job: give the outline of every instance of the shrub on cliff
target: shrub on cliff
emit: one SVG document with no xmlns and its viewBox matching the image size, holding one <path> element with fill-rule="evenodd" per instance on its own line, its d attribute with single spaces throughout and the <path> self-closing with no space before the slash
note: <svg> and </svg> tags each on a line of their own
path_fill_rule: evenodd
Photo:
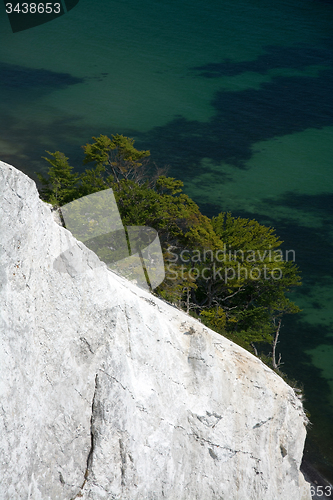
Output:
<svg viewBox="0 0 333 500">
<path fill-rule="evenodd" d="M 63 205 L 75 199 L 112 187 L 124 226 L 150 226 L 157 230 L 161 241 L 166 267 L 166 279 L 156 290 L 157 294 L 201 319 L 206 325 L 230 338 L 244 347 L 257 353 L 257 344 L 271 344 L 273 367 L 279 367 L 274 357 L 283 314 L 298 313 L 299 309 L 285 294 L 300 283 L 299 272 L 294 262 L 284 258 L 280 248 L 281 242 L 273 230 L 253 220 L 234 217 L 230 214 L 222 213 L 210 219 L 202 214 L 197 204 L 182 191 L 183 182 L 157 172 L 153 175 L 148 165 L 149 151 L 139 151 L 134 146 L 134 140 L 120 135 L 114 135 L 111 139 L 102 135 L 83 147 L 85 153 L 84 164 L 93 163 L 93 166 L 80 175 L 72 172 L 73 168 L 68 163 L 68 159 L 61 152 L 49 153 L 52 158 L 45 158 L 51 165 L 48 179 L 38 175 L 42 184 L 41 195 L 43 199 L 57 205 Z"/>
</svg>

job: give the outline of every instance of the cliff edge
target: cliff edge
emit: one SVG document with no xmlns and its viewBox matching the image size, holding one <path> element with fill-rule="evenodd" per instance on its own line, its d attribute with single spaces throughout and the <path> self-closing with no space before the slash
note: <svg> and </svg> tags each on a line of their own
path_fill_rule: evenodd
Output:
<svg viewBox="0 0 333 500">
<path fill-rule="evenodd" d="M 0 499 L 67 500 L 76 498 L 101 500 L 311 500 L 309 487 L 299 470 L 306 432 L 303 408 L 293 389 L 257 358 L 183 313 L 108 270 L 91 251 L 55 222 L 50 206 L 40 200 L 34 182 L 12 166 L 0 162 L 0 302 L 1 306 L 0 335 Z M 69 248 L 76 265 L 64 261 L 66 272 L 60 272 L 53 262 Z"/>
</svg>

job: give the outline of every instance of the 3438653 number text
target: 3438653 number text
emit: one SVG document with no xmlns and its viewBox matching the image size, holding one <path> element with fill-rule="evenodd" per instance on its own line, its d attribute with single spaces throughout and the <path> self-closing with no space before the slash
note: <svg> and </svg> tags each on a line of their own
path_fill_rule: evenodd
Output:
<svg viewBox="0 0 333 500">
<path fill-rule="evenodd" d="M 14 13 L 21 14 L 53 14 L 51 13 L 58 14 L 61 12 L 61 3 L 46 2 L 48 3 L 15 3 L 17 4 L 10 3 L 6 3 L 6 13 L 9 14 L 16 14 Z"/>
</svg>

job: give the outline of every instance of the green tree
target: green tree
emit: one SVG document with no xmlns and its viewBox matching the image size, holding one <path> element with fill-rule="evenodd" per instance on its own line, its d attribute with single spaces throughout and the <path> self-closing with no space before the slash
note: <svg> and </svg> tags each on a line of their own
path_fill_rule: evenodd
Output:
<svg viewBox="0 0 333 500">
<path fill-rule="evenodd" d="M 60 152 L 48 153 L 52 158 L 45 158 L 50 165 L 47 179 L 39 175 L 43 188 L 41 192 L 43 199 L 57 205 L 63 205 L 73 200 L 112 187 L 124 226 L 150 226 L 158 231 L 166 265 L 166 280 L 154 291 L 159 295 L 198 317 L 208 326 L 227 336 L 247 349 L 257 351 L 256 344 L 268 344 L 272 346 L 271 360 L 273 368 L 278 368 L 280 360 L 276 361 L 276 350 L 283 314 L 297 313 L 300 309 L 286 296 L 292 288 L 301 284 L 298 270 L 294 262 L 285 261 L 280 247 L 282 243 L 276 235 L 274 229 L 261 225 L 257 221 L 233 216 L 229 213 L 222 213 L 210 219 L 202 214 L 197 204 L 182 191 L 183 182 L 164 175 L 148 175 L 145 163 L 150 155 L 149 151 L 139 151 L 134 146 L 134 140 L 117 134 L 110 138 L 102 135 L 83 147 L 85 154 L 84 164 L 94 163 L 93 167 L 79 175 L 73 172 L 67 158 Z M 110 252 L 110 247 L 117 247 L 117 241 L 110 240 L 111 236 L 103 235 L 96 242 L 96 248 L 103 259 L 119 258 L 117 252 Z"/>
<path fill-rule="evenodd" d="M 56 206 L 60 206 L 70 202 L 77 198 L 78 196 L 77 184 L 80 176 L 76 173 L 72 173 L 73 168 L 68 163 L 68 158 L 62 153 L 58 151 L 53 153 L 46 151 L 52 158 L 43 157 L 51 166 L 48 171 L 48 177 L 46 178 L 40 173 L 37 174 L 38 178 L 42 185 L 41 194 L 42 198 Z"/>
<path fill-rule="evenodd" d="M 286 295 L 292 288 L 301 285 L 299 272 L 294 262 L 286 261 L 279 247 L 282 243 L 276 235 L 274 229 L 262 225 L 254 220 L 232 217 L 230 213 L 222 213 L 212 219 L 212 224 L 216 234 L 223 242 L 223 260 L 219 262 L 220 272 L 211 273 L 209 281 L 201 278 L 197 281 L 198 288 L 193 293 L 195 302 L 204 309 L 211 311 L 222 308 L 226 316 L 226 321 L 223 332 L 250 350 L 254 342 L 271 344 L 280 328 L 282 315 L 295 313 L 301 311 Z M 215 265 L 207 261 L 203 263 L 206 267 Z"/>
<path fill-rule="evenodd" d="M 91 144 L 87 144 L 83 147 L 85 155 L 84 164 L 94 162 L 98 170 L 98 175 L 107 174 L 104 178 L 106 183 L 114 181 L 119 183 L 121 179 L 134 180 L 138 183 L 144 182 L 147 175 L 147 159 L 150 155 L 150 151 L 139 151 L 134 146 L 134 139 L 129 138 L 122 135 L 112 135 L 112 139 L 105 135 L 101 135 L 97 138 L 93 136 L 94 142 Z"/>
</svg>

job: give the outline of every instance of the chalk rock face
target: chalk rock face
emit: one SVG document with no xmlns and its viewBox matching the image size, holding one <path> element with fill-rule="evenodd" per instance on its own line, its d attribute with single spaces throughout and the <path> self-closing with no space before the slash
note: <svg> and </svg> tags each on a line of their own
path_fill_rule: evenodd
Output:
<svg viewBox="0 0 333 500">
<path fill-rule="evenodd" d="M 258 359 L 187 315 L 114 274 L 89 250 L 55 222 L 50 206 L 40 201 L 34 182 L 13 167 L 0 162 L 0 308 L 0 500 L 68 500 L 76 498 L 87 500 L 311 500 L 309 487 L 299 470 L 306 431 L 302 405 L 292 389 Z M 67 272 L 60 272 L 53 262 L 69 248 L 76 265 L 64 261 Z"/>
</svg>

